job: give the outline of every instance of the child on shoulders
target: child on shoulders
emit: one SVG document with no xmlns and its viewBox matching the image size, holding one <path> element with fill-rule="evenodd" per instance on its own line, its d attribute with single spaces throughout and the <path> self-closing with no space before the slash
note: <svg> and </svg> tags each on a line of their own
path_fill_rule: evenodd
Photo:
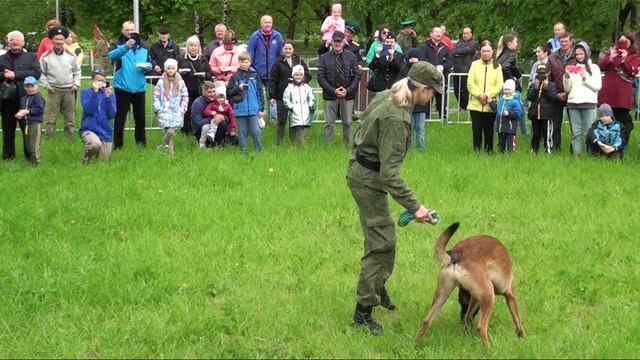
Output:
<svg viewBox="0 0 640 360">
<path fill-rule="evenodd" d="M 322 37 L 325 42 L 331 42 L 333 34 L 336 31 L 345 32 L 345 22 L 342 16 L 342 5 L 339 3 L 334 3 L 331 8 L 331 15 L 326 17 L 321 27 L 321 31 Z"/>
</svg>

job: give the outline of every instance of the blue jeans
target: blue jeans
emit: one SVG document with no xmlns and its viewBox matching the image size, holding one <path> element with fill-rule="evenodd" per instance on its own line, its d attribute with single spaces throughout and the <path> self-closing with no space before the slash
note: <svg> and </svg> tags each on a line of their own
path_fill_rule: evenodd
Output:
<svg viewBox="0 0 640 360">
<path fill-rule="evenodd" d="M 237 126 L 238 130 L 238 139 L 240 148 L 244 153 L 248 153 L 247 142 L 247 136 L 250 135 L 253 139 L 254 147 L 257 152 L 262 151 L 261 134 L 261 130 L 259 124 L 258 115 L 252 116 L 240 116 L 236 117 Z"/>
<path fill-rule="evenodd" d="M 425 111 L 418 113 L 413 113 L 411 117 L 411 127 L 410 142 L 413 138 L 415 133 L 415 144 L 420 152 L 424 151 L 425 147 L 425 134 L 426 126 L 425 128 L 426 115 Z"/>
<path fill-rule="evenodd" d="M 585 109 L 578 109 L 568 108 L 570 124 L 571 126 L 571 147 L 574 155 L 578 155 L 582 153 L 584 148 L 588 131 L 594 121 L 596 120 L 597 112 L 597 108 Z"/>
</svg>

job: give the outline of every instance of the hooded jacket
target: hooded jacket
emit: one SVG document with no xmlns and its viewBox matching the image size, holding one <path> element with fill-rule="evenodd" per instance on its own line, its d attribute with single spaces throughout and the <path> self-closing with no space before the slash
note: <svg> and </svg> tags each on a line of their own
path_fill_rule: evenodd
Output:
<svg viewBox="0 0 640 360">
<path fill-rule="evenodd" d="M 612 122 L 608 124 L 604 124 L 604 122 L 600 119 L 594 122 L 588 132 L 587 141 L 594 144 L 600 141 L 605 144 L 612 146 L 617 152 L 622 145 L 621 130 L 620 122 L 619 124 L 614 117 Z"/>
<path fill-rule="evenodd" d="M 600 91 L 602 84 L 601 74 L 598 65 L 591 62 L 590 55 L 590 49 L 587 43 L 581 40 L 574 49 L 574 54 L 576 48 L 581 47 L 585 50 L 586 59 L 591 73 L 590 75 L 587 71 L 585 80 L 582 80 L 582 77 L 580 73 L 570 73 L 568 76 L 563 74 L 563 84 L 564 90 L 568 93 L 567 104 L 567 108 L 576 108 L 578 104 L 585 104 L 579 107 L 584 108 L 588 103 L 588 108 L 595 108 L 597 105 L 598 95 L 598 91 Z"/>
<path fill-rule="evenodd" d="M 109 58 L 115 65 L 114 69 L 113 88 L 133 93 L 145 92 L 146 86 L 145 70 L 137 66 L 137 64 L 144 63 L 152 64 L 147 48 L 140 44 L 131 49 L 124 44 L 129 40 L 122 35 L 119 38 L 118 43 L 113 49 L 109 51 Z"/>
<path fill-rule="evenodd" d="M 96 134 L 102 142 L 112 142 L 112 134 L 113 130 L 111 120 L 115 117 L 116 111 L 116 95 L 114 92 L 108 99 L 102 89 L 96 94 L 91 87 L 81 91 L 81 100 L 83 111 L 79 132 L 81 136 L 84 131 L 90 131 Z"/>
<path fill-rule="evenodd" d="M 497 129 L 499 133 L 516 134 L 518 124 L 518 120 L 523 114 L 523 108 L 521 102 L 521 96 L 518 91 L 514 91 L 513 95 L 507 99 L 501 95 L 497 103 L 496 114 Z M 505 116 L 503 115 L 504 111 L 508 111 L 509 115 Z"/>
<path fill-rule="evenodd" d="M 243 98 L 239 103 L 233 102 L 233 108 L 236 117 L 257 116 L 259 112 L 263 112 L 262 87 L 261 79 L 259 75 L 253 67 L 249 67 L 249 69 L 245 71 L 241 69 L 231 77 L 228 90 L 227 91 L 227 99 L 232 99 L 242 91 L 239 85 L 244 84 L 248 85 Z"/>
<path fill-rule="evenodd" d="M 160 126 L 164 128 L 171 128 L 182 127 L 184 123 L 184 115 L 187 110 L 189 99 L 188 91 L 186 86 L 180 75 L 176 73 L 174 79 L 169 81 L 169 94 L 168 99 L 165 95 L 165 83 L 164 78 L 166 74 L 157 81 L 153 95 L 153 108 L 157 115 Z M 178 81 L 178 91 L 176 91 L 173 84 Z"/>
<path fill-rule="evenodd" d="M 633 102 L 632 79 L 637 75 L 640 70 L 640 57 L 632 50 L 628 48 L 628 54 L 624 60 L 619 53 L 615 57 L 611 57 L 610 50 L 606 51 L 599 63 L 600 68 L 604 75 L 602 84 L 602 88 L 598 95 L 598 105 L 605 103 L 609 104 L 613 108 L 619 108 L 631 110 L 633 107 Z"/>
<path fill-rule="evenodd" d="M 302 126 L 307 127 L 311 126 L 313 115 L 313 111 L 315 108 L 315 99 L 311 87 L 305 83 L 298 84 L 290 83 L 285 90 L 283 96 L 283 104 L 289 109 L 291 114 L 290 119 L 290 127 Z"/>
</svg>

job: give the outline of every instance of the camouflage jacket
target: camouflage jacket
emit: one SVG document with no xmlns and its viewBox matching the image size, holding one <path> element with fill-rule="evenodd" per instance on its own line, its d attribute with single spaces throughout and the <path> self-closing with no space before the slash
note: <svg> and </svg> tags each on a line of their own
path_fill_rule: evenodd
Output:
<svg viewBox="0 0 640 360">
<path fill-rule="evenodd" d="M 363 122 L 354 139 L 354 150 L 347 173 L 347 177 L 354 181 L 374 189 L 387 192 L 400 204 L 412 213 L 416 212 L 421 205 L 418 201 L 411 190 L 400 176 L 399 172 L 407 152 L 410 132 L 410 122 L 411 114 L 410 109 L 404 109 L 397 106 L 391 100 L 390 91 L 386 90 L 377 94 L 363 115 Z M 380 164 L 380 171 L 370 170 L 356 161 L 356 152 L 368 162 Z"/>
</svg>

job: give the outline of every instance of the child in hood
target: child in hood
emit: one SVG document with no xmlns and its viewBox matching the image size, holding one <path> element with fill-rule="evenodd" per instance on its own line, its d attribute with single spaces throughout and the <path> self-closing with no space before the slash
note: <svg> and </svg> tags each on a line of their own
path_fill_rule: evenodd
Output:
<svg viewBox="0 0 640 360">
<path fill-rule="evenodd" d="M 164 129 L 165 133 L 162 142 L 158 147 L 158 151 L 165 151 L 170 154 L 174 153 L 173 139 L 176 129 L 182 128 L 184 121 L 184 114 L 187 110 L 189 99 L 187 88 L 178 71 L 178 62 L 174 59 L 170 58 L 165 61 L 164 66 L 164 72 L 161 78 L 156 85 L 153 96 L 153 106 L 158 118 L 159 125 Z"/>
<path fill-rule="evenodd" d="M 496 125 L 499 135 L 498 145 L 500 152 L 505 152 L 505 147 L 512 153 L 516 148 L 516 130 L 518 126 L 518 120 L 523 114 L 523 108 L 520 99 L 520 94 L 516 89 L 516 85 L 514 79 L 507 79 L 503 86 L 503 92 L 498 100 L 496 110 Z"/>
<path fill-rule="evenodd" d="M 295 65 L 292 70 L 292 76 L 293 80 L 286 88 L 283 95 L 283 101 L 284 105 L 290 112 L 290 127 L 295 133 L 295 141 L 300 146 L 304 146 L 305 142 L 304 137 L 305 128 L 310 127 L 312 122 L 315 105 L 315 98 L 311 88 L 308 84 L 304 82 L 304 67 L 301 65 Z"/>
<path fill-rule="evenodd" d="M 204 118 L 211 118 L 211 123 L 202 127 L 202 134 L 199 142 L 200 144 L 200 148 L 204 148 L 208 141 L 213 143 L 216 137 L 219 127 L 213 119 L 216 114 L 224 115 L 228 121 L 228 129 L 230 137 L 236 137 L 236 122 L 233 107 L 228 102 L 226 98 L 226 86 L 224 81 L 215 81 L 214 83 L 216 90 L 216 100 L 209 103 L 205 108 L 202 114 Z"/>
</svg>

